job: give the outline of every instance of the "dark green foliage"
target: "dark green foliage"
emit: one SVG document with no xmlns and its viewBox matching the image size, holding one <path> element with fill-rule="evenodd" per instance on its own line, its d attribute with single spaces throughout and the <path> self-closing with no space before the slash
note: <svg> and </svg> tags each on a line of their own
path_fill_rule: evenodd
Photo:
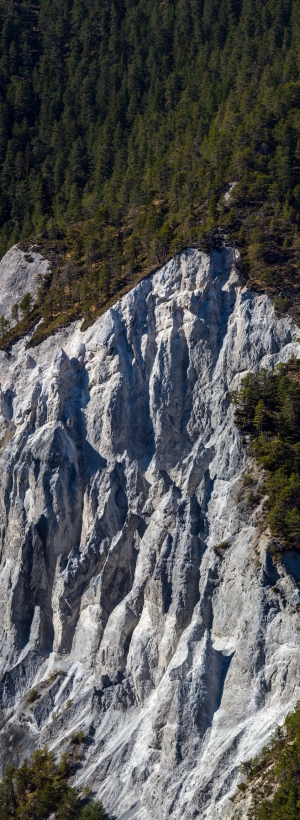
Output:
<svg viewBox="0 0 300 820">
<path fill-rule="evenodd" d="M 300 701 L 294 711 L 287 716 L 283 727 L 278 727 L 269 745 L 263 748 L 261 754 L 243 764 L 240 768 L 246 779 L 241 785 L 244 792 L 251 791 L 253 799 L 247 817 L 252 820 L 299 820 L 300 806 Z"/>
<path fill-rule="evenodd" d="M 5 335 L 8 331 L 9 327 L 9 322 L 2 313 L 0 316 L 0 337 L 2 342 L 4 341 Z"/>
<path fill-rule="evenodd" d="M 28 702 L 31 703 L 33 703 L 38 697 L 39 696 L 37 690 L 33 689 L 29 692 L 28 698 Z"/>
<path fill-rule="evenodd" d="M 27 292 L 20 303 L 19 307 L 23 317 L 24 318 L 28 319 L 32 308 L 32 300 L 31 293 Z"/>
<path fill-rule="evenodd" d="M 77 0 L 1 0 L 0 13 L 0 254 L 16 241 L 42 235 L 46 253 L 48 240 L 57 243 L 57 260 L 46 298 L 39 301 L 47 327 L 68 321 L 75 315 L 85 315 L 88 323 L 116 293 L 187 244 L 200 241 L 208 249 L 226 233 L 228 241 L 237 241 L 242 253 L 244 271 L 253 284 L 277 292 L 278 311 L 298 307 L 300 243 L 299 224 L 300 186 L 300 0 L 219 0 Z M 223 199 L 226 186 L 231 180 L 236 183 L 227 202 Z M 73 269 L 68 274 L 67 268 L 71 251 Z"/>
<path fill-rule="evenodd" d="M 19 320 L 19 306 L 16 302 L 12 307 L 11 312 L 11 316 L 13 321 L 14 320 L 17 324 Z"/>
<path fill-rule="evenodd" d="M 59 764 L 55 764 L 52 753 L 45 750 L 35 752 L 30 762 L 25 760 L 19 769 L 12 766 L 6 769 L 0 785 L 0 820 L 47 820 L 52 813 L 59 820 L 109 820 L 101 802 L 91 802 L 86 804 L 80 797 L 78 791 L 68 785 L 68 779 L 72 771 L 71 763 L 67 755 L 63 755 Z"/>
<path fill-rule="evenodd" d="M 243 379 L 240 391 L 231 396 L 236 406 L 235 421 L 240 431 L 250 437 L 250 450 L 256 458 L 258 462 L 266 471 L 265 489 L 268 494 L 267 509 L 267 521 L 273 534 L 279 536 L 286 547 L 300 547 L 300 362 L 294 358 L 286 364 L 279 364 L 274 373 L 262 369 L 257 375 L 249 374 Z"/>
<path fill-rule="evenodd" d="M 80 820 L 107 820 L 107 816 L 105 812 L 101 803 L 97 801 L 97 802 L 88 804 L 84 807 L 79 816 Z"/>
</svg>

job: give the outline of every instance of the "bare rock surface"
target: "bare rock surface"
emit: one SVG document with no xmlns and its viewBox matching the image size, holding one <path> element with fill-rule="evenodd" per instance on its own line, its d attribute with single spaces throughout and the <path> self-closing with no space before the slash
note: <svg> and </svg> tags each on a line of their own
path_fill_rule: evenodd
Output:
<svg viewBox="0 0 300 820">
<path fill-rule="evenodd" d="M 1 536 L 0 593 L 1 682 L 0 687 L 2 765 L 46 744 L 59 754 L 83 731 L 82 764 L 77 774 L 78 785 L 88 782 L 116 820 L 177 820 L 230 818 L 240 762 L 257 752 L 299 697 L 300 632 L 299 627 L 299 558 L 291 552 L 275 567 L 257 524 L 259 511 L 244 508 L 238 501 L 237 490 L 248 459 L 241 446 L 227 392 L 238 386 L 244 373 L 299 355 L 298 329 L 288 318 L 278 320 L 268 297 L 239 287 L 231 249 L 210 256 L 188 249 L 141 283 L 82 334 L 78 322 L 28 352 L 22 339 L 9 354 L 0 352 L 1 409 L 0 504 Z M 227 549 L 214 549 L 225 539 Z M 29 690 L 37 692 L 29 703 Z"/>
<path fill-rule="evenodd" d="M 50 266 L 48 261 L 41 256 L 41 254 L 30 250 L 26 253 L 21 250 L 16 244 L 7 252 L 0 262 L 0 314 L 3 314 L 7 319 L 11 320 L 11 309 L 14 304 L 19 304 L 26 293 L 29 292 L 34 296 L 38 286 L 36 279 L 37 275 L 43 278 L 48 271 Z"/>
</svg>

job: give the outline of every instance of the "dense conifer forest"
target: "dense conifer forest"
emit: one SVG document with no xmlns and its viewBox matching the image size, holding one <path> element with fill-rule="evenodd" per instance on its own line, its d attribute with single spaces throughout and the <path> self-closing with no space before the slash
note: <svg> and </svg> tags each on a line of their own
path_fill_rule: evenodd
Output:
<svg viewBox="0 0 300 820">
<path fill-rule="evenodd" d="M 100 801 L 93 802 L 86 797 L 80 795 L 77 789 L 69 785 L 70 775 L 74 773 L 74 767 L 70 757 L 63 755 L 59 763 L 55 763 L 52 753 L 46 750 L 37 750 L 30 761 L 25 760 L 19 768 L 12 766 L 7 767 L 0 785 L 0 820 L 47 820 L 51 817 L 60 820 L 108 820 L 108 817 Z M 88 787 L 83 792 L 89 792 Z"/>
<path fill-rule="evenodd" d="M 49 329 L 77 315 L 84 315 L 88 323 L 117 294 L 186 245 L 195 242 L 208 249 L 225 241 L 238 244 L 242 254 L 242 272 L 254 285 L 275 292 L 278 310 L 298 309 L 300 245 L 299 221 L 300 183 L 300 0 L 126 0 L 2 0 L 0 7 L 0 246 L 2 255 L 14 242 L 31 240 L 51 258 L 52 274 L 41 286 L 37 308 Z"/>
<path fill-rule="evenodd" d="M 258 502 L 266 496 L 266 522 L 269 526 L 273 535 L 280 538 L 280 549 L 300 548 L 300 361 L 293 357 L 288 363 L 278 365 L 273 373 L 262 368 L 257 374 L 249 373 L 242 381 L 241 389 L 230 396 L 235 405 L 235 422 L 243 436 L 244 442 L 249 444 L 249 449 L 264 472 L 264 479 L 261 483 L 259 492 L 252 500 Z M 251 475 L 247 476 L 247 483 L 251 496 L 253 495 Z"/>
</svg>

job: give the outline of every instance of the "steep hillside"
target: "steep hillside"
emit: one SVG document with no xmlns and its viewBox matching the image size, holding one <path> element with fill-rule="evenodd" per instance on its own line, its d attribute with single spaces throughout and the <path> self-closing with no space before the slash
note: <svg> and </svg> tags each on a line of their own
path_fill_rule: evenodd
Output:
<svg viewBox="0 0 300 820">
<path fill-rule="evenodd" d="M 299 700 L 294 710 L 287 715 L 283 725 L 276 728 L 271 740 L 258 755 L 242 764 L 240 769 L 245 778 L 239 785 L 239 792 L 232 801 L 235 808 L 232 820 L 237 820 L 245 815 L 246 805 L 250 803 L 247 814 L 248 820 L 298 820 L 299 814 L 300 782 L 299 750 L 300 734 L 300 703 Z"/>
<path fill-rule="evenodd" d="M 242 255 L 243 273 L 253 284 L 276 292 L 278 309 L 299 311 L 299 212 L 300 192 L 299 153 L 300 149 L 299 0 L 220 0 L 114 0 L 43 0 L 39 2 L 3 0 L 0 6 L 0 251 L 5 252 L 15 241 L 36 238 L 47 256 L 52 248 L 53 280 L 40 296 L 39 311 L 47 323 L 63 323 L 78 315 L 92 319 L 115 293 L 189 244 L 203 242 L 206 251 L 226 240 L 238 243 Z"/>
<path fill-rule="evenodd" d="M 246 473 L 255 468 L 241 442 L 228 396 L 246 373 L 299 356 L 299 330 L 289 318 L 277 319 L 270 299 L 240 286 L 231 248 L 208 256 L 190 248 L 137 286 L 82 334 L 78 321 L 28 351 L 24 339 L 0 354 L 1 408 L 0 508 L 1 522 L 0 602 L 1 672 L 1 763 L 19 762 L 35 748 L 47 745 L 57 755 L 71 749 L 74 736 L 80 737 L 81 765 L 74 780 L 79 788 L 87 782 L 116 820 L 179 820 L 231 818 L 240 762 L 254 756 L 299 698 L 300 631 L 299 610 L 300 561 L 298 552 L 289 549 L 276 564 L 272 559 L 270 534 L 263 523 L 260 501 L 249 500 Z"/>
<path fill-rule="evenodd" d="M 299 429 L 300 359 L 300 0 L 45 0 L 1 0 L 0 11 L 0 772 L 11 763 L 0 788 L 0 815 L 6 819 L 13 787 L 21 789 L 13 816 L 25 816 L 40 798 L 36 749 L 50 749 L 43 759 L 59 792 L 45 784 L 48 815 L 70 800 L 68 820 L 80 813 L 89 820 L 108 813 L 112 820 L 223 820 L 297 815 L 298 780 L 288 806 L 290 788 L 282 784 L 287 746 L 298 752 L 298 706 L 291 736 L 277 729 L 277 765 L 261 749 L 299 700 L 300 627 L 300 434 Z M 258 770 L 270 778 L 264 793 L 260 778 Z M 64 768 L 67 759 L 77 762 L 71 770 Z M 17 769 L 32 754 L 32 765 Z"/>
</svg>

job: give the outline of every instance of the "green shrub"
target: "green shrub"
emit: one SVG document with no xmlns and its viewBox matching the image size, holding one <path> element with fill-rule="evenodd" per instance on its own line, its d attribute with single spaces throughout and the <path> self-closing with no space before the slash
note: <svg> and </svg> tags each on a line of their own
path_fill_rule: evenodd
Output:
<svg viewBox="0 0 300 820">
<path fill-rule="evenodd" d="M 28 698 L 28 702 L 31 704 L 36 701 L 36 700 L 39 696 L 39 694 L 36 689 L 32 689 L 29 693 Z"/>
<path fill-rule="evenodd" d="M 60 669 L 56 669 L 58 670 L 53 670 L 53 672 L 51 672 L 47 680 L 48 683 L 53 682 L 59 677 L 64 675 L 64 672 Z"/>
<path fill-rule="evenodd" d="M 80 745 L 84 742 L 85 738 L 85 736 L 82 730 L 81 730 L 76 733 L 72 734 L 71 738 L 70 739 L 71 743 L 75 745 Z"/>
<path fill-rule="evenodd" d="M 243 477 L 243 483 L 244 487 L 248 487 L 253 485 L 254 481 L 253 477 L 249 473 L 245 473 Z"/>
</svg>

